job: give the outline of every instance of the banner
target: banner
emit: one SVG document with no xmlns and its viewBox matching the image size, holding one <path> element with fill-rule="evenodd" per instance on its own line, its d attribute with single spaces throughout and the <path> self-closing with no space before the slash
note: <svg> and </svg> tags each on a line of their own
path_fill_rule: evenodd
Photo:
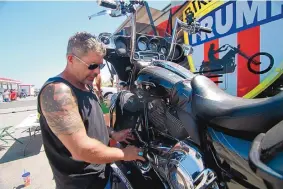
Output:
<svg viewBox="0 0 283 189">
<path fill-rule="evenodd" d="M 189 2 L 183 12 L 183 19 L 185 20 L 188 11 L 192 11 L 199 22 L 204 26 L 212 28 L 212 33 L 200 33 L 196 35 L 192 35 L 184 34 L 184 42 L 193 46 L 194 52 L 188 59 L 191 71 L 205 75 L 211 78 L 218 86 L 232 95 L 247 98 L 253 98 L 264 90 L 283 74 L 283 50 L 282 46 L 283 42 L 283 1 L 225 1 L 205 0 L 203 1 L 193 1 Z"/>
</svg>

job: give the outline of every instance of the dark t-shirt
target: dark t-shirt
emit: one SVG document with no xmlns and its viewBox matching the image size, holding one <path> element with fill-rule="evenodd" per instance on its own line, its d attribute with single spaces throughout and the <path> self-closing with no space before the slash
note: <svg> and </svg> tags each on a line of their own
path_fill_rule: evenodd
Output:
<svg viewBox="0 0 283 189">
<path fill-rule="evenodd" d="M 38 111 L 40 114 L 40 123 L 45 151 L 54 176 L 57 188 L 61 189 L 91 189 L 89 188 L 101 189 L 105 187 L 109 176 L 110 166 L 103 164 L 92 164 L 85 162 L 72 159 L 71 153 L 68 150 L 51 130 L 48 125 L 44 116 L 41 111 L 40 102 L 40 96 L 38 99 Z M 106 145 L 109 145 L 109 135 L 100 106 L 96 97 L 93 93 L 81 90 L 75 87 L 70 83 L 62 78 L 58 77 L 54 77 L 49 79 L 42 88 L 39 94 L 40 95 L 43 88 L 47 85 L 54 82 L 61 82 L 67 84 L 72 90 L 77 97 L 78 107 L 84 125 L 88 136 L 96 139 Z"/>
</svg>

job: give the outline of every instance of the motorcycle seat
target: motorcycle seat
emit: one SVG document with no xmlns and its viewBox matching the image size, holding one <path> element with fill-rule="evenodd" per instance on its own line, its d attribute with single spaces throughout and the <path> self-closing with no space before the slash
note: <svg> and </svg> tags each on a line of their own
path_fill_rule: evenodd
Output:
<svg viewBox="0 0 283 189">
<path fill-rule="evenodd" d="M 192 110 L 194 115 L 206 122 L 212 127 L 223 129 L 234 132 L 237 131 L 248 132 L 256 134 L 263 132 L 267 132 L 272 126 L 280 122 L 283 118 L 283 92 L 273 97 L 254 99 L 247 99 L 233 96 L 228 94 L 221 89 L 212 81 L 208 78 L 204 76 L 198 75 L 192 79 Z"/>
</svg>

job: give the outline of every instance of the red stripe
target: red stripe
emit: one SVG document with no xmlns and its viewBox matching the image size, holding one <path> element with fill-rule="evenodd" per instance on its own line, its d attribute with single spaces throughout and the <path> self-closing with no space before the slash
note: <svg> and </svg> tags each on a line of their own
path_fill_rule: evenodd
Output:
<svg viewBox="0 0 283 189">
<path fill-rule="evenodd" d="M 215 45 L 214 49 L 217 50 L 219 47 L 219 41 L 220 40 L 217 39 L 204 43 L 204 61 L 208 61 L 208 54 L 211 44 L 214 44 Z M 215 82 L 219 80 L 218 79 L 217 77 L 215 78 L 211 78 L 211 80 Z M 217 58 L 219 58 L 219 53 L 216 53 L 215 56 Z M 212 74 L 209 75 L 213 75 L 213 71 Z"/>
<path fill-rule="evenodd" d="M 164 21 L 157 26 L 156 28 L 159 34 L 159 36 L 164 37 L 165 35 L 165 34 L 167 27 L 168 23 L 169 24 L 168 20 L 166 20 Z"/>
<path fill-rule="evenodd" d="M 260 80 L 260 75 L 257 75 L 252 73 L 248 70 L 247 65 L 248 60 L 240 54 L 238 53 L 237 58 L 238 56 L 237 71 L 237 76 L 238 80 L 237 85 L 237 96 L 241 97 L 248 93 L 249 92 L 259 84 Z M 260 26 L 258 26 L 253 28 L 241 31 L 237 34 L 238 38 L 237 40 L 240 47 L 241 52 L 245 53 L 246 55 L 251 56 L 256 53 L 260 52 Z M 253 65 L 252 68 L 255 70 L 259 70 L 261 66 L 257 65 Z M 255 60 L 260 61 L 259 55 Z"/>
<path fill-rule="evenodd" d="M 171 8 L 171 10 L 172 14 L 176 14 L 174 13 L 179 9 L 181 5 L 177 5 Z M 183 4 L 183 2 L 179 3 L 182 4 Z"/>
</svg>

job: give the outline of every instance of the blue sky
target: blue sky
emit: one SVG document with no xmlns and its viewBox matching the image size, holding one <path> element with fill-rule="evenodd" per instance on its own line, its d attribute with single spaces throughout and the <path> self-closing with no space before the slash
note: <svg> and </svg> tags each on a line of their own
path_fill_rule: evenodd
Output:
<svg viewBox="0 0 283 189">
<path fill-rule="evenodd" d="M 77 2 L 68 2 L 64 1 L 58 2 L 19 2 L 5 1 L 0 3 L 0 77 L 5 77 L 19 80 L 25 83 L 33 84 L 40 88 L 46 79 L 59 73 L 64 69 L 66 64 L 65 55 L 68 40 L 70 36 L 79 31 L 87 31 L 97 35 L 102 32 L 114 32 L 117 27 L 126 19 L 126 17 L 114 18 L 107 16 L 97 17 L 88 21 L 88 16 L 104 9 L 98 6 L 95 1 Z M 170 1 L 149 1 L 150 7 L 161 9 L 167 5 Z M 106 69 L 102 70 L 103 75 L 109 76 Z"/>
</svg>

